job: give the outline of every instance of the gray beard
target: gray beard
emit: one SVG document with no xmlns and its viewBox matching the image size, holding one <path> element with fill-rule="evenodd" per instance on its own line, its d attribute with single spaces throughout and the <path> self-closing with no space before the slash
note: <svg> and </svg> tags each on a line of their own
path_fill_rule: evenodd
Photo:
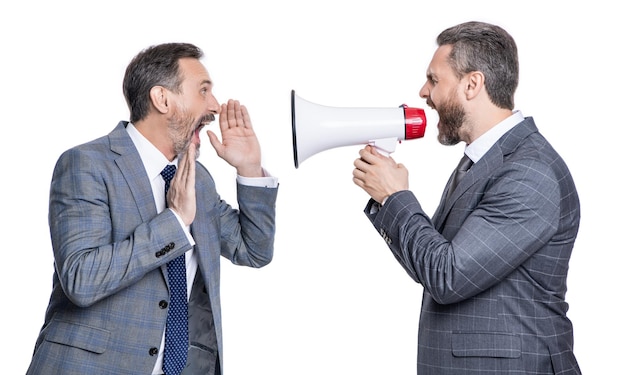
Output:
<svg viewBox="0 0 626 375">
<path fill-rule="evenodd" d="M 170 137 L 174 142 L 174 151 L 179 156 L 187 151 L 192 139 L 185 134 L 186 129 L 191 129 L 190 125 L 194 125 L 194 120 L 190 115 L 186 115 L 185 111 L 181 111 L 181 115 L 175 114 L 169 124 L 168 129 Z M 196 160 L 199 155 L 199 146 L 196 152 Z M 195 132 L 195 126 L 193 128 Z"/>
<path fill-rule="evenodd" d="M 466 114 L 462 106 L 456 103 L 452 103 L 449 99 L 438 107 L 439 121 L 441 125 L 439 134 L 438 135 L 438 141 L 443 145 L 457 145 L 461 140 L 459 131 L 466 119 Z"/>
</svg>

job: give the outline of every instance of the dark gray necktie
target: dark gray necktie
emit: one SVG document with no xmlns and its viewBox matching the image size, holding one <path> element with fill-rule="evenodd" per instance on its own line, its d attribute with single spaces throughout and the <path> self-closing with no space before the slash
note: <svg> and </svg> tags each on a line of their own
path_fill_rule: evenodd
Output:
<svg viewBox="0 0 626 375">
<path fill-rule="evenodd" d="M 456 169 L 453 177 L 449 186 L 448 191 L 447 197 L 449 198 L 452 194 L 459 182 L 465 175 L 472 165 L 473 163 L 471 159 L 470 159 L 465 153 L 463 157 L 460 161 Z"/>
</svg>

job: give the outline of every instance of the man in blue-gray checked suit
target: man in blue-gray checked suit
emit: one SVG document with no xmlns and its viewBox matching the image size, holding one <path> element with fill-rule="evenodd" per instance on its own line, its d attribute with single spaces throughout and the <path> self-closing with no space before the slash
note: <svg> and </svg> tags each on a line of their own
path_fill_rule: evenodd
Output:
<svg viewBox="0 0 626 375">
<path fill-rule="evenodd" d="M 417 374 L 579 374 L 580 370 L 573 352 L 573 327 L 566 315 L 569 306 L 565 301 L 568 264 L 579 226 L 580 212 L 578 195 L 571 175 L 563 160 L 539 132 L 533 120 L 514 110 L 514 93 L 518 83 L 518 61 L 516 43 L 506 31 L 494 25 L 476 22 L 468 22 L 445 30 L 437 38 L 438 47 L 427 70 L 427 79 L 419 94 L 439 115 L 438 140 L 447 146 L 465 141 L 464 176 L 452 176 L 432 219 L 424 212 L 415 196 L 408 189 L 408 174 L 406 168 L 368 146 L 361 150 L 353 171 L 354 182 L 372 196 L 365 212 L 406 272 L 424 288 L 418 338 Z"/>
<path fill-rule="evenodd" d="M 101 374 L 220 374 L 223 356 L 220 304 L 220 254 L 239 266 L 262 267 L 271 261 L 273 254 L 277 181 L 262 169 L 260 147 L 245 106 L 234 100 L 220 105 L 212 93 L 212 81 L 201 61 L 204 53 L 194 45 L 184 43 L 169 43 L 146 48 L 130 62 L 124 78 L 123 89 L 130 111 L 130 122 L 122 121 L 106 136 L 68 150 L 59 159 L 53 173 L 50 193 L 49 220 L 55 265 L 52 293 L 42 329 L 36 343 L 28 374 L 70 375 Z M 216 114 L 219 118 L 221 141 L 212 131 L 208 131 L 209 140 L 219 156 L 237 169 L 237 209 L 220 199 L 211 175 L 197 160 L 201 129 L 215 119 Z M 166 194 L 166 177 L 160 174 L 169 165 L 177 167 Z M 177 311 L 185 311 L 183 318 L 167 317 L 176 302 Z M 172 297 L 174 287 L 181 286 L 181 302 Z M 176 271 L 169 268 L 177 258 L 183 267 Z M 176 283 L 168 281 L 175 273 L 182 276 Z"/>
</svg>

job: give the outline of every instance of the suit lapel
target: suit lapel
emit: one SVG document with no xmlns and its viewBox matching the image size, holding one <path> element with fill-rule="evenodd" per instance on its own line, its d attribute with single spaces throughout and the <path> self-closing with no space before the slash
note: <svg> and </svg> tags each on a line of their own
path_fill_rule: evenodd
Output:
<svg viewBox="0 0 626 375">
<path fill-rule="evenodd" d="M 446 197 L 452 177 L 448 180 L 438 207 L 433 217 L 433 222 L 436 229 L 441 232 L 450 213 L 452 208 L 457 200 L 478 181 L 488 177 L 503 164 L 505 157 L 516 149 L 524 138 L 528 137 L 532 133 L 538 131 L 532 118 L 528 117 L 502 136 L 480 160 L 471 167 L 465 176 L 447 201 Z"/>
<path fill-rule="evenodd" d="M 157 211 L 150 181 L 140 156 L 126 129 L 128 122 L 122 120 L 108 136 L 110 144 L 111 151 L 119 156 L 115 160 L 122 177 L 116 183 L 124 183 L 128 185 L 143 222 L 147 222 L 157 215 Z M 167 284 L 166 269 L 166 265 L 161 266 L 161 274 Z"/>
<path fill-rule="evenodd" d="M 502 163 L 502 153 L 497 143 L 477 163 L 473 164 L 461 181 L 460 181 L 455 190 L 450 197 L 446 199 L 451 179 L 448 182 L 444 191 L 439 205 L 433 218 L 433 222 L 436 229 L 440 232 L 442 231 L 448 216 L 457 200 L 477 182 L 488 177 L 489 173 L 498 168 Z"/>
<path fill-rule="evenodd" d="M 109 134 L 109 138 L 112 151 L 120 156 L 115 161 L 124 179 L 121 183 L 127 183 L 132 193 L 133 198 L 138 208 L 143 221 L 147 221 L 153 218 L 157 213 L 149 177 L 148 177 L 139 154 L 130 137 L 125 129 L 127 122 L 120 122 L 116 128 Z"/>
</svg>

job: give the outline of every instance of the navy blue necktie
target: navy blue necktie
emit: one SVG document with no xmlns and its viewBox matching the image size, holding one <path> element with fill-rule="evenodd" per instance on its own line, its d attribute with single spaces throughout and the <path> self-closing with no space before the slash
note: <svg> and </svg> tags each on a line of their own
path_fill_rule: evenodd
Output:
<svg viewBox="0 0 626 375">
<path fill-rule="evenodd" d="M 170 301 L 166 324 L 164 357 L 163 368 L 166 375 L 177 375 L 181 373 L 185 366 L 187 360 L 188 340 L 188 316 L 186 274 L 185 256 L 184 254 L 167 263 L 168 282 L 170 289 Z M 165 183 L 166 207 L 167 205 L 167 193 L 172 179 L 176 171 L 175 165 L 167 165 L 161 173 Z"/>
</svg>

